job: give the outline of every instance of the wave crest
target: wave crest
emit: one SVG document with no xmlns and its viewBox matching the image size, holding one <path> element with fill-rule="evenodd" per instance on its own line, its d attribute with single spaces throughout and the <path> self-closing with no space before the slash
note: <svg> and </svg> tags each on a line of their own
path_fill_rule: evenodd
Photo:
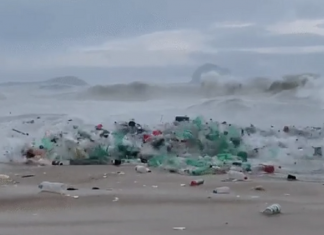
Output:
<svg viewBox="0 0 324 235">
<path fill-rule="evenodd" d="M 142 101 L 156 99 L 165 99 L 212 98 L 225 95 L 234 95 L 269 94 L 277 94 L 284 91 L 295 91 L 299 89 L 308 88 L 312 87 L 317 90 L 319 84 L 314 85 L 320 76 L 316 74 L 304 73 L 305 74 L 287 75 L 278 80 L 260 77 L 249 79 L 235 79 L 224 76 L 217 76 L 215 80 L 205 80 L 200 83 L 200 85 L 192 84 L 179 84 L 159 85 L 149 84 L 142 82 L 135 82 L 127 84 L 120 84 L 103 86 L 99 85 L 91 87 L 77 95 L 77 99 L 87 99 L 125 101 Z"/>
</svg>

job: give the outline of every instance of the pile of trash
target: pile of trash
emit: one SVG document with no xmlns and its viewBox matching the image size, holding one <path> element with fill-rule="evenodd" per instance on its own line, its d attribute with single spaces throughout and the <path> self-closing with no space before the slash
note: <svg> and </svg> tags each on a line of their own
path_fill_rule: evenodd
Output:
<svg viewBox="0 0 324 235">
<path fill-rule="evenodd" d="M 44 137 L 24 146 L 20 153 L 26 158 L 26 164 L 55 165 L 94 165 L 113 164 L 113 165 L 146 163 L 149 167 L 153 167 L 176 173 L 193 175 L 216 174 L 228 172 L 233 165 L 239 166 L 245 171 L 252 171 L 256 168 L 260 170 L 260 163 L 258 159 L 272 158 L 273 160 L 280 155 L 290 156 L 298 156 L 302 158 L 317 158 L 322 156 L 322 146 L 309 146 L 308 139 L 323 139 L 321 128 L 309 127 L 300 130 L 292 126 L 276 130 L 272 127 L 267 131 L 259 129 L 252 125 L 243 128 L 224 122 L 218 122 L 211 119 L 207 120 L 199 116 L 193 119 L 186 116 L 177 116 L 173 123 L 164 123 L 152 129 L 147 126 L 143 126 L 132 120 L 128 122 L 114 123 L 113 128 L 106 129 L 101 123 L 89 129 L 84 127 L 71 124 L 67 130 L 54 132 L 47 132 Z M 266 173 L 273 173 L 274 169 L 261 166 Z M 294 149 L 290 145 L 294 141 Z M 276 136 L 276 141 L 273 140 L 272 136 Z"/>
</svg>

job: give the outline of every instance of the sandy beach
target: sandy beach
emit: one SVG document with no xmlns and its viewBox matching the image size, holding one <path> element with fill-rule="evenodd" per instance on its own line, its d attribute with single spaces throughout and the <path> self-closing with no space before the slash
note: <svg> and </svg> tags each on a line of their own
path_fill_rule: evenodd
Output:
<svg viewBox="0 0 324 235">
<path fill-rule="evenodd" d="M 193 187 L 189 186 L 190 181 L 196 177 L 184 176 L 156 171 L 146 174 L 139 174 L 135 172 L 133 166 L 117 167 L 109 166 L 63 166 L 59 167 L 32 168 L 28 167 L 8 167 L 1 173 L 8 174 L 15 183 L 2 181 L 1 186 L 0 220 L 1 234 L 8 235 L 23 234 L 27 235 L 32 234 L 76 234 L 81 235 L 96 234 L 133 235 L 192 234 L 270 234 L 322 234 L 324 210 L 324 200 L 322 196 L 324 191 L 324 186 L 320 183 L 293 182 L 255 178 L 248 182 L 221 182 L 226 176 L 218 175 L 204 176 L 205 181 L 204 185 Z M 63 182 L 79 189 L 75 191 L 68 191 L 69 196 L 65 196 L 48 193 L 39 193 L 38 184 L 44 180 L 48 181 Z M 272 203 L 279 203 L 282 207 L 282 214 L 270 217 L 262 215 L 260 211 Z M 231 187 L 231 193 L 226 195 L 212 194 L 213 189 L 219 186 L 227 186 Z M 261 184 L 266 191 L 257 191 L 252 188 Z M 25 174 L 34 174 L 34 177 L 22 178 Z M 173 229 L 175 227 L 185 227 L 183 231 Z M 91 190 L 96 186 L 101 190 Z"/>
</svg>

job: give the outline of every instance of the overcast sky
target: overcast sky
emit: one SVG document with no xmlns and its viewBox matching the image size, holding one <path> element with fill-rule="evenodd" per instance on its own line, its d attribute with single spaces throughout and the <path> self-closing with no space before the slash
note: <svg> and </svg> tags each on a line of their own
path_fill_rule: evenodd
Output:
<svg viewBox="0 0 324 235">
<path fill-rule="evenodd" d="M 0 0 L 0 74 L 3 79 L 21 80 L 24 76 L 29 79 L 32 75 L 37 78 L 46 74 L 46 78 L 65 73 L 85 74 L 96 77 L 105 77 L 104 71 L 116 71 L 112 74 L 118 77 L 118 70 L 125 77 L 124 70 L 135 71 L 149 71 L 159 66 L 159 70 L 179 71 L 207 62 L 212 62 L 229 68 L 236 73 L 259 75 L 276 73 L 309 71 L 324 72 L 322 62 L 324 58 L 324 5 L 322 0 L 207 0 L 201 1 L 193 0 L 29 0 Z"/>
</svg>

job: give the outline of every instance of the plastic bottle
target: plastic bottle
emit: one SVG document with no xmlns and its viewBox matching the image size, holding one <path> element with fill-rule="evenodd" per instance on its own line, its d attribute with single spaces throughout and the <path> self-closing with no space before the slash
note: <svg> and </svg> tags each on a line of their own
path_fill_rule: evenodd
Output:
<svg viewBox="0 0 324 235">
<path fill-rule="evenodd" d="M 38 187 L 41 191 L 42 192 L 47 192 L 54 193 L 63 194 L 66 189 L 67 189 L 67 185 L 63 183 L 55 182 L 43 181 Z"/>
<path fill-rule="evenodd" d="M 230 192 L 230 188 L 226 186 L 222 186 L 224 187 L 218 187 L 212 191 L 214 192 L 212 193 L 219 194 L 229 194 Z"/>
<path fill-rule="evenodd" d="M 231 171 L 239 171 L 239 172 L 243 171 L 242 167 L 234 165 L 233 164 L 230 168 Z"/>
<path fill-rule="evenodd" d="M 139 173 L 148 173 L 152 171 L 148 168 L 142 165 L 137 165 L 135 168 L 135 170 Z"/>
<path fill-rule="evenodd" d="M 271 215 L 280 214 L 281 212 L 281 206 L 278 204 L 273 204 L 269 206 L 263 211 L 261 212 L 266 215 Z"/>
<path fill-rule="evenodd" d="M 276 168 L 272 165 L 267 165 L 264 164 L 260 165 L 260 167 L 262 170 L 263 171 L 266 173 L 270 174 L 274 173 L 275 169 Z"/>
<path fill-rule="evenodd" d="M 264 164 L 260 164 L 252 168 L 252 172 L 255 173 L 266 173 L 270 174 L 274 173 L 275 169 L 276 168 L 272 165 Z"/>
<path fill-rule="evenodd" d="M 242 181 L 246 180 L 249 178 L 242 172 L 230 170 L 228 173 L 228 179 Z"/>
<path fill-rule="evenodd" d="M 196 186 L 204 184 L 204 180 L 202 179 L 197 179 L 192 181 L 191 180 L 190 186 Z"/>
</svg>

